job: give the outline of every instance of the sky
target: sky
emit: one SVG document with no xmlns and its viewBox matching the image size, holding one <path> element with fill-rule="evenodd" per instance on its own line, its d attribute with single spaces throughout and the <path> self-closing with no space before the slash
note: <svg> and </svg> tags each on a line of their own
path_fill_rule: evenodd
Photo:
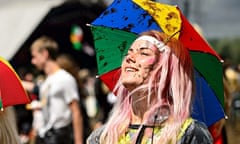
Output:
<svg viewBox="0 0 240 144">
<path fill-rule="evenodd" d="M 205 36 L 209 38 L 220 37 L 218 38 L 232 37 L 236 37 L 236 36 L 240 37 L 240 0 L 204 0 L 202 10 L 203 11 L 202 15 L 203 19 L 201 24 L 204 29 Z"/>
</svg>

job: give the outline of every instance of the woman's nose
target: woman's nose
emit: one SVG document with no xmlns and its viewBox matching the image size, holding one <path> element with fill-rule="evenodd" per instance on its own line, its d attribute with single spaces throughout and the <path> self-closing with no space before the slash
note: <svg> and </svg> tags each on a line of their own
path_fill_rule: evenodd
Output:
<svg viewBox="0 0 240 144">
<path fill-rule="evenodd" d="M 128 55 L 127 56 L 126 60 L 129 64 L 130 62 L 135 63 L 136 62 L 136 58 L 135 54 L 130 54 Z"/>
</svg>

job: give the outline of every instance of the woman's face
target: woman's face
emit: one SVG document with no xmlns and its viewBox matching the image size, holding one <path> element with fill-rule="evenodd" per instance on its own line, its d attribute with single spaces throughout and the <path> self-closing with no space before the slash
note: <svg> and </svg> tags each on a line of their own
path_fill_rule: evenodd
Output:
<svg viewBox="0 0 240 144">
<path fill-rule="evenodd" d="M 159 54 L 158 50 L 155 45 L 154 45 L 148 41 L 144 40 L 136 40 L 132 45 L 128 51 L 127 55 L 124 59 L 122 63 L 121 72 L 121 81 L 124 86 L 130 90 L 134 89 L 142 84 L 147 82 L 150 75 L 153 70 L 154 66 L 157 62 L 158 52 Z"/>
</svg>

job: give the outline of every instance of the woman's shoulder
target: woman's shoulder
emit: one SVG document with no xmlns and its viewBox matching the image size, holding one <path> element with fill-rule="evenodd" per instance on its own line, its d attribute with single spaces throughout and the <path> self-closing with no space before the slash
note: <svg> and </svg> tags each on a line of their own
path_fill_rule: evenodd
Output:
<svg viewBox="0 0 240 144">
<path fill-rule="evenodd" d="M 181 140 L 181 143 L 188 144 L 193 144 L 191 143 L 198 144 L 212 144 L 213 142 L 212 136 L 211 135 L 209 131 L 208 130 L 207 126 L 203 123 L 199 121 L 195 120 L 194 119 L 187 129 L 184 134 Z"/>
<path fill-rule="evenodd" d="M 102 126 L 98 128 L 91 133 L 87 139 L 87 144 L 99 144 L 100 143 L 99 140 L 102 133 L 105 127 L 106 126 Z"/>
</svg>

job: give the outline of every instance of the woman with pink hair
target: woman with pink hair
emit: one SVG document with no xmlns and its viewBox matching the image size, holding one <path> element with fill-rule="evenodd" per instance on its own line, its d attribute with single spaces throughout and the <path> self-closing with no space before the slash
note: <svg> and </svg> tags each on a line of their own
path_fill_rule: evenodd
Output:
<svg viewBox="0 0 240 144">
<path fill-rule="evenodd" d="M 191 58 L 189 53 L 177 39 L 168 36 L 164 33 L 152 30 L 142 33 L 133 43 L 129 49 L 127 54 L 123 60 L 121 68 L 121 76 L 115 88 L 115 93 L 118 99 L 106 124 L 102 127 L 94 131 L 89 137 L 87 143 L 92 144 L 171 144 L 181 143 L 184 144 L 192 143 L 197 144 L 208 144 L 212 143 L 212 138 L 206 126 L 202 123 L 190 117 L 192 106 L 192 102 L 194 89 L 193 72 L 193 67 Z"/>
</svg>

